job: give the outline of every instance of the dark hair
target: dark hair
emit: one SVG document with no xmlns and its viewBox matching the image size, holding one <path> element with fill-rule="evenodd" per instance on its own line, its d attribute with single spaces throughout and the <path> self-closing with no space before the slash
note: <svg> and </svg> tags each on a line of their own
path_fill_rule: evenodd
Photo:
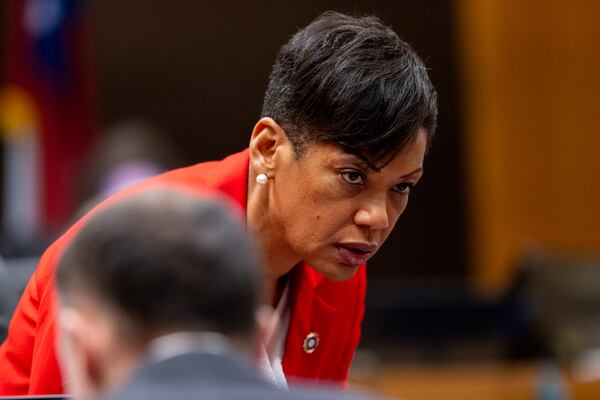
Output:
<svg viewBox="0 0 600 400">
<path fill-rule="evenodd" d="M 136 335 L 148 336 L 185 328 L 206 330 L 248 338 L 254 331 L 254 319 L 259 293 L 258 269 L 255 254 L 244 230 L 242 222 L 216 201 L 179 192 L 156 189 L 135 195 L 106 207 L 95 214 L 88 220 L 62 256 L 57 273 L 58 288 L 67 303 L 73 294 L 93 297 L 108 305 L 127 321 Z"/>
<path fill-rule="evenodd" d="M 436 92 L 428 76 L 425 65 L 410 46 L 399 38 L 396 33 L 374 16 L 354 17 L 334 12 L 326 12 L 299 31 L 280 49 L 271 73 L 263 104 L 262 116 L 271 117 L 282 126 L 293 145 L 297 155 L 301 154 L 308 144 L 320 139 L 340 145 L 344 151 L 356 155 L 373 167 L 377 163 L 389 161 L 415 137 L 419 128 L 423 128 L 428 132 L 428 143 L 435 132 L 437 115 Z"/>
</svg>

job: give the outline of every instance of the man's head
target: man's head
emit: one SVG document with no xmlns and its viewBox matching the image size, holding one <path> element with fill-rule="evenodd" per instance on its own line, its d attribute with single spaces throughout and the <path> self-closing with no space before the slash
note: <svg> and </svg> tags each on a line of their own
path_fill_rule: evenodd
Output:
<svg viewBox="0 0 600 400">
<path fill-rule="evenodd" d="M 315 140 L 324 140 L 340 146 L 345 152 L 356 155 L 372 166 L 385 164 L 416 137 L 420 128 L 428 133 L 428 142 L 435 132 L 437 115 L 436 92 L 428 76 L 425 65 L 410 46 L 399 38 L 395 32 L 373 16 L 358 18 L 334 12 L 326 12 L 298 32 L 280 50 L 272 70 L 262 109 L 262 116 L 271 118 L 284 129 L 298 156 Z"/>
<path fill-rule="evenodd" d="M 249 244 L 242 224 L 214 199 L 209 199 L 170 190 L 154 190 L 135 195 L 108 206 L 95 214 L 87 221 L 61 259 L 56 278 L 59 291 L 63 364 L 73 392 L 84 396 L 107 388 L 124 379 L 151 340 L 162 335 L 183 331 L 207 331 L 221 333 L 237 343 L 247 345 L 254 335 L 256 310 L 259 293 L 259 282 L 255 256 Z"/>
</svg>

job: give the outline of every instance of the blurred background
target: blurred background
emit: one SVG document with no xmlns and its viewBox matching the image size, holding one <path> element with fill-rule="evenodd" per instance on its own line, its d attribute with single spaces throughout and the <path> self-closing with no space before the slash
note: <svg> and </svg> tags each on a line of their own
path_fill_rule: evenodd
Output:
<svg viewBox="0 0 600 400">
<path fill-rule="evenodd" d="M 405 399 L 596 399 L 600 394 L 600 183 L 598 94 L 600 90 L 600 3 L 593 0 L 514 0 L 342 1 L 296 2 L 274 1 L 203 2 L 182 0 L 176 2 L 53 0 L 1 0 L 0 5 L 0 68 L 1 192 L 0 339 L 14 305 L 45 246 L 82 212 L 120 187 L 172 168 L 222 157 L 244 148 L 259 114 L 270 68 L 278 50 L 295 31 L 326 10 L 377 15 L 415 48 L 426 63 L 439 94 L 439 128 L 426 164 L 426 173 L 391 238 L 369 266 L 368 302 L 362 343 L 352 370 L 352 383 Z"/>
</svg>

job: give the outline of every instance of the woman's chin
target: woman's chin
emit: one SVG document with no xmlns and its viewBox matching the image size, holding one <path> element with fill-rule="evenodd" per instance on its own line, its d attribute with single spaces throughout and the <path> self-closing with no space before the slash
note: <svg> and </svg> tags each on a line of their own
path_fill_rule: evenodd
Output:
<svg viewBox="0 0 600 400">
<path fill-rule="evenodd" d="M 338 263 L 327 263 L 327 265 L 323 265 L 320 267 L 313 267 L 314 269 L 326 278 L 333 281 L 339 282 L 347 280 L 352 278 L 356 273 L 360 267 L 360 265 L 352 265 L 336 262 Z"/>
</svg>

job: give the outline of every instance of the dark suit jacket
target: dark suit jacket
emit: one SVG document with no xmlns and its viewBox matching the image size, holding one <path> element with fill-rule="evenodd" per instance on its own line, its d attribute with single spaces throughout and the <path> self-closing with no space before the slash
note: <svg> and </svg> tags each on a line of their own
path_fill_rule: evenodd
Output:
<svg viewBox="0 0 600 400">
<path fill-rule="evenodd" d="M 251 400 L 356 400 L 361 398 L 336 390 L 316 389 L 301 389 L 295 388 L 289 391 L 275 387 L 258 376 L 249 365 L 242 360 L 228 356 L 194 353 L 190 353 L 174 357 L 157 363 L 145 365 L 135 374 L 131 380 L 118 390 L 106 396 L 100 400 L 189 400 L 194 399 L 227 400 L 232 399 Z"/>
</svg>

